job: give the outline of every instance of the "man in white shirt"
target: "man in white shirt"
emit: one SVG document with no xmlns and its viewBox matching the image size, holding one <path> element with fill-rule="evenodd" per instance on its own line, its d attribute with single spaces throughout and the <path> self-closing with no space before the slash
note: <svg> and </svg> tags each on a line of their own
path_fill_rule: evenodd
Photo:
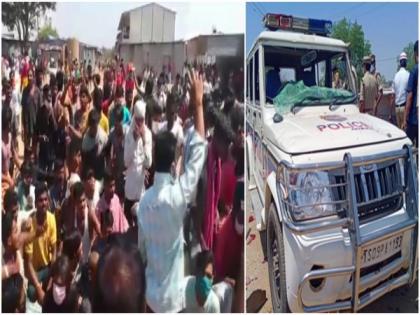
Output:
<svg viewBox="0 0 420 315">
<path fill-rule="evenodd" d="M 138 213 L 138 233 L 139 247 L 147 263 L 146 272 L 146 300 L 149 307 L 153 312 L 179 312 L 185 307 L 184 288 L 184 249 L 183 222 L 201 173 L 206 157 L 206 150 L 207 144 L 205 138 L 202 97 L 203 99 L 203 82 L 196 72 L 190 72 L 191 95 L 195 110 L 194 114 L 195 132 L 191 140 L 191 152 L 184 173 L 175 179 L 171 174 L 175 162 L 176 140 L 172 133 L 168 131 L 162 132 L 156 137 L 155 154 L 155 175 L 154 184 L 147 190 L 139 204 Z"/>
<path fill-rule="evenodd" d="M 400 64 L 400 68 L 396 74 L 395 73 L 394 79 L 392 85 L 393 90 L 395 94 L 395 102 L 397 119 L 398 127 L 401 128 L 403 121 L 404 112 L 407 95 L 407 90 L 406 92 L 409 77 L 409 73 L 406 69 L 407 63 L 407 56 L 405 52 L 401 52 L 399 59 Z"/>
<path fill-rule="evenodd" d="M 125 196 L 124 212 L 130 226 L 136 223 L 135 222 L 131 209 L 134 204 L 139 201 L 144 192 L 144 186 L 145 170 L 151 166 L 152 162 L 152 134 L 148 127 L 145 125 L 146 103 L 141 100 L 136 102 L 133 113 L 133 118 L 129 129 L 125 137 L 124 150 L 124 162 L 126 169 Z"/>
</svg>

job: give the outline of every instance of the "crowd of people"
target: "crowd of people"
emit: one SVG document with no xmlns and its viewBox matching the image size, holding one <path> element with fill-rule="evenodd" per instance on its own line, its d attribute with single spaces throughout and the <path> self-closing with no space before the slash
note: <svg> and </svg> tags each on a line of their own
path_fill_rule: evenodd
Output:
<svg viewBox="0 0 420 315">
<path fill-rule="evenodd" d="M 380 75 L 376 68 L 376 63 L 374 55 L 363 57 L 364 74 L 360 86 L 360 111 L 374 115 L 387 120 L 405 131 L 410 139 L 417 148 L 418 146 L 418 105 L 417 101 L 418 73 L 418 41 L 416 41 L 413 48 L 413 56 L 415 64 L 413 68 L 410 72 L 406 69 L 409 61 L 406 53 L 402 52 L 399 57 L 399 66 L 392 82 L 392 99 L 387 101 L 389 109 L 384 116 L 379 113 L 380 104 L 385 100 L 383 88 L 380 83 Z"/>
<path fill-rule="evenodd" d="M 173 75 L 167 66 L 159 73 L 149 67 L 137 72 L 132 64 L 117 57 L 102 64 L 78 63 L 76 59 L 69 66 L 59 60 L 57 73 L 51 73 L 45 63 L 34 62 L 26 56 L 20 59 L 3 57 L 2 65 L 2 312 L 25 312 L 27 307 L 40 312 L 244 312 L 244 139 L 243 76 L 242 68 L 222 76 L 215 65 L 185 65 L 182 73 Z"/>
</svg>

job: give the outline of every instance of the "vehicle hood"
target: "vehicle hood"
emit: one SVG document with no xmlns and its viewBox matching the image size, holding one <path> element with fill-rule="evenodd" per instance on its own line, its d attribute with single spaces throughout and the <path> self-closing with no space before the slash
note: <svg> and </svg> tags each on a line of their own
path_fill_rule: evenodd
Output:
<svg viewBox="0 0 420 315">
<path fill-rule="evenodd" d="M 370 144 L 392 141 L 406 137 L 406 133 L 393 125 L 383 120 L 367 114 L 362 114 L 357 110 L 341 110 L 339 113 L 327 111 L 323 112 L 309 110 L 305 113 L 291 114 L 287 114 L 283 117 L 283 121 L 279 123 L 274 123 L 272 118 L 267 117 L 266 126 L 270 129 L 266 132 L 268 140 L 285 152 L 292 154 L 308 153 L 349 147 L 362 146 Z"/>
</svg>

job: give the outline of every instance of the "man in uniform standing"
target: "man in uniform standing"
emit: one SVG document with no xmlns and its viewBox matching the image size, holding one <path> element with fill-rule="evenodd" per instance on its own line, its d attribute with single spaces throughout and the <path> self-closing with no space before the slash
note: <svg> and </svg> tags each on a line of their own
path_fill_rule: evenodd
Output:
<svg viewBox="0 0 420 315">
<path fill-rule="evenodd" d="M 360 95 L 360 112 L 364 113 L 368 113 L 373 115 L 375 106 L 378 99 L 379 89 L 378 83 L 375 77 L 371 72 L 371 57 L 366 56 L 363 58 L 364 74 L 361 82 Z"/>
</svg>

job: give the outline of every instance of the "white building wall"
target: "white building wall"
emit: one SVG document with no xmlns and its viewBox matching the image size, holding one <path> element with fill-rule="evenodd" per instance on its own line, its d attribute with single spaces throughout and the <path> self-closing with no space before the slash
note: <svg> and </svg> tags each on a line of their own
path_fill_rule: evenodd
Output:
<svg viewBox="0 0 420 315">
<path fill-rule="evenodd" d="M 170 41 L 174 41 L 175 25 L 175 20 L 176 14 L 172 12 L 166 11 L 164 12 L 163 29 L 163 41 L 166 42 Z"/>
<path fill-rule="evenodd" d="M 82 51 L 81 61 L 85 60 L 87 65 L 89 61 L 90 60 L 92 65 L 94 65 L 96 61 L 95 51 L 96 50 L 87 48 L 82 48 L 83 53 Z"/>
<path fill-rule="evenodd" d="M 130 19 L 130 26 L 129 39 L 122 38 L 121 43 L 136 43 L 159 42 L 163 42 L 174 41 L 175 37 L 175 18 L 176 14 L 174 12 L 167 10 L 159 5 L 151 4 L 129 11 Z"/>
<path fill-rule="evenodd" d="M 152 40 L 153 22 L 153 8 L 152 6 L 148 6 L 141 9 L 142 15 L 141 24 L 141 34 L 142 34 L 141 38 L 139 42 L 149 42 Z M 132 24 L 138 22 L 136 21 L 132 21 Z"/>
<path fill-rule="evenodd" d="M 152 42 L 162 42 L 163 40 L 163 31 L 164 13 L 163 8 L 162 8 L 158 6 L 154 6 L 152 7 L 153 13 L 153 20 L 152 35 Z"/>
<path fill-rule="evenodd" d="M 213 56 L 211 55 L 218 56 L 238 56 L 243 48 L 241 47 L 241 43 L 243 46 L 243 37 L 237 36 L 211 36 L 207 38 L 207 54 Z"/>
<path fill-rule="evenodd" d="M 136 68 L 136 73 L 140 74 L 147 65 L 153 68 L 159 74 L 165 64 L 166 68 L 170 64 L 172 69 L 173 77 L 175 77 L 176 73 L 182 73 L 183 64 L 185 60 L 185 44 L 182 42 L 173 42 L 171 43 L 154 43 L 156 44 L 149 43 L 125 45 L 121 45 L 120 52 L 120 56 L 126 61 L 132 62 Z"/>
<path fill-rule="evenodd" d="M 138 42 L 140 42 L 142 37 L 141 27 L 142 23 L 142 10 L 138 9 L 130 12 L 130 28 L 129 39 L 127 42 L 133 43 Z"/>
</svg>

